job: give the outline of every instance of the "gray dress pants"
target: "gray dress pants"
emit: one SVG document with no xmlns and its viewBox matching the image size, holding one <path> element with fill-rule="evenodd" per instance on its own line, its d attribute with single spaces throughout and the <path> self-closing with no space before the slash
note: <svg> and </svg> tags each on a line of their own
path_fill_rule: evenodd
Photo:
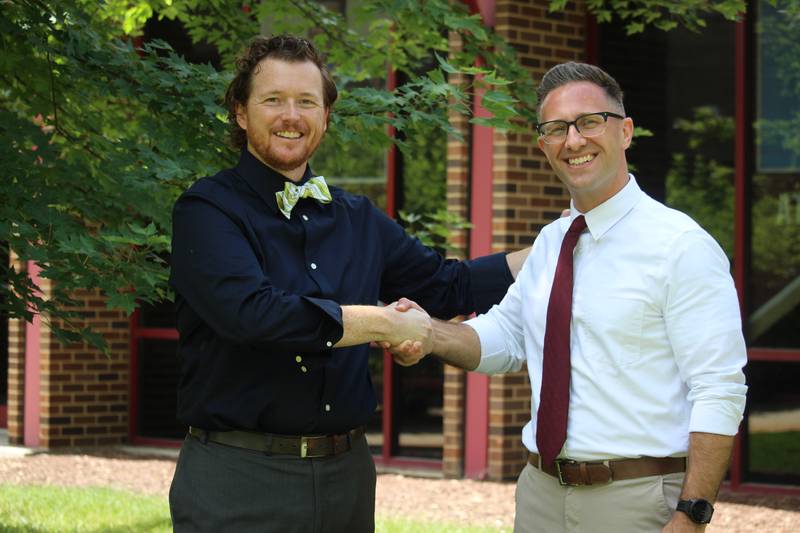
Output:
<svg viewBox="0 0 800 533">
<path fill-rule="evenodd" d="M 374 531 L 375 479 L 375 467 L 364 436 L 357 440 L 350 451 L 324 458 L 303 458 L 280 455 L 271 455 L 209 442 L 205 443 L 195 437 L 187 436 L 181 449 L 169 496 L 171 516 L 175 532 L 265 532 L 288 533 L 370 533 Z"/>
</svg>

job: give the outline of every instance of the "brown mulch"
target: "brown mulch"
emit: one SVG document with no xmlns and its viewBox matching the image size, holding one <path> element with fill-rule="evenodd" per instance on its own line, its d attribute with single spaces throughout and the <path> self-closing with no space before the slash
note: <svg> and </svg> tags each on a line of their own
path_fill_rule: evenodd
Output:
<svg viewBox="0 0 800 533">
<path fill-rule="evenodd" d="M 420 478 L 394 474 L 382 474 L 377 477 L 376 512 L 382 516 L 412 517 L 420 519 L 467 525 L 486 525 L 509 528 L 513 525 L 514 507 L 514 483 L 503 483 Z M 68 486 L 103 486 L 163 497 L 167 495 L 175 464 L 173 459 L 131 456 L 117 452 L 92 451 L 87 453 L 59 453 L 35 454 L 19 458 L 0 458 L 0 484 L 42 484 Z M 800 532 L 800 496 L 722 492 L 713 522 L 706 531 L 712 533 L 766 531 L 780 533 Z"/>
</svg>

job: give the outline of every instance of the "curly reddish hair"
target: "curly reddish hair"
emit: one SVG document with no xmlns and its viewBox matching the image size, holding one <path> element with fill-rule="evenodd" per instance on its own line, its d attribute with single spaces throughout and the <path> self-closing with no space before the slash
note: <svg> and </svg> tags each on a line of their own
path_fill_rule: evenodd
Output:
<svg viewBox="0 0 800 533">
<path fill-rule="evenodd" d="M 323 101 L 326 110 L 330 110 L 338 97 L 338 90 L 318 50 L 309 40 L 301 37 L 285 34 L 268 37 L 255 37 L 235 62 L 236 74 L 226 89 L 224 104 L 228 111 L 228 120 L 230 131 L 230 142 L 237 150 L 247 146 L 246 131 L 239 126 L 236 119 L 236 105 L 246 105 L 250 95 L 252 78 L 256 74 L 259 63 L 266 58 L 270 58 L 290 62 L 301 62 L 310 61 L 319 68 L 322 77 Z"/>
</svg>

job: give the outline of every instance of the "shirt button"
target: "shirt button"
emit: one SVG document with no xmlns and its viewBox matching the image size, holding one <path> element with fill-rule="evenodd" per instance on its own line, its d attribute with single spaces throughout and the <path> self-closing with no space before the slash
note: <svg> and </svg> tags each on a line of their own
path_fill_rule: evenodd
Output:
<svg viewBox="0 0 800 533">
<path fill-rule="evenodd" d="M 327 347 L 332 347 L 333 343 L 331 341 L 327 341 L 326 344 Z"/>
<path fill-rule="evenodd" d="M 313 263 L 310 264 L 311 269 L 314 270 L 318 267 L 317 266 L 316 263 L 311 262 Z"/>
<path fill-rule="evenodd" d="M 328 412 L 332 409 L 331 408 L 330 404 L 325 404 L 324 408 L 326 412 Z"/>
<path fill-rule="evenodd" d="M 302 357 L 298 355 L 298 356 L 295 357 L 295 361 L 298 363 L 300 363 L 302 361 Z"/>
<path fill-rule="evenodd" d="M 306 221 L 308 221 L 308 216 L 304 214 L 302 215 L 301 215 L 303 220 Z"/>
<path fill-rule="evenodd" d="M 301 368 L 300 368 L 303 373 L 306 373 L 307 372 L 307 368 L 305 366 L 301 366 Z"/>
</svg>

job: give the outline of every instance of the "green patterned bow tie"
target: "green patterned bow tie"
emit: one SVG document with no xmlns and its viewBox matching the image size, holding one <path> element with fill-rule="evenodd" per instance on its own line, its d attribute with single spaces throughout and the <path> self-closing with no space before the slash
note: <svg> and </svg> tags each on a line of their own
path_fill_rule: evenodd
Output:
<svg viewBox="0 0 800 533">
<path fill-rule="evenodd" d="M 319 176 L 309 179 L 304 185 L 298 185 L 286 181 L 284 191 L 275 193 L 278 207 L 287 219 L 290 219 L 292 209 L 300 198 L 313 198 L 322 203 L 329 203 L 333 200 L 323 176 Z"/>
</svg>

